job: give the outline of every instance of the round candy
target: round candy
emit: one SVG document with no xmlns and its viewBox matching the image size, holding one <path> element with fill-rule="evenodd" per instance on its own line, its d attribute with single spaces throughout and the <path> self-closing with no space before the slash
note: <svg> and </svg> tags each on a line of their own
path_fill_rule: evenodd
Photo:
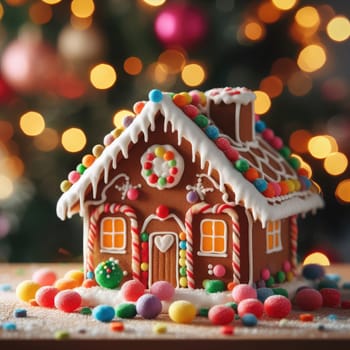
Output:
<svg viewBox="0 0 350 350">
<path fill-rule="evenodd" d="M 324 267 L 318 264 L 306 264 L 308 265 L 304 265 L 302 271 L 302 275 L 305 279 L 312 280 L 316 280 L 322 278 L 325 274 L 325 272 Z"/>
<path fill-rule="evenodd" d="M 150 101 L 157 103 L 161 101 L 163 99 L 163 95 L 161 91 L 157 89 L 154 89 L 150 91 L 148 96 Z"/>
<path fill-rule="evenodd" d="M 55 306 L 54 300 L 56 295 L 60 292 L 59 291 L 58 289 L 52 286 L 42 286 L 42 287 L 38 289 L 35 295 L 35 299 L 39 306 L 51 308 L 54 308 Z"/>
<path fill-rule="evenodd" d="M 233 288 L 232 293 L 233 300 L 238 303 L 245 299 L 252 298 L 257 298 L 257 293 L 256 289 L 251 286 L 247 284 L 238 284 Z"/>
<path fill-rule="evenodd" d="M 168 207 L 164 205 L 161 205 L 156 208 L 156 212 L 157 216 L 163 219 L 167 217 L 169 214 L 169 209 Z"/>
<path fill-rule="evenodd" d="M 117 263 L 112 259 L 99 263 L 95 270 L 95 278 L 97 283 L 102 287 L 106 288 L 113 289 L 118 287 L 123 277 L 123 272 Z"/>
<path fill-rule="evenodd" d="M 130 319 L 135 317 L 137 313 L 136 309 L 136 305 L 133 303 L 120 303 L 115 309 L 115 313 L 117 317 L 126 319 Z"/>
<path fill-rule="evenodd" d="M 264 306 L 262 302 L 260 300 L 252 298 L 248 298 L 241 301 L 238 305 L 237 311 L 241 319 L 244 315 L 249 314 L 254 314 L 257 318 L 261 318 L 263 314 L 264 310 Z"/>
<path fill-rule="evenodd" d="M 136 200 L 138 198 L 139 194 L 139 192 L 137 188 L 130 188 L 127 192 L 127 198 L 130 200 Z"/>
<path fill-rule="evenodd" d="M 208 293 L 214 293 L 221 292 L 225 290 L 225 283 L 221 280 L 207 280 L 204 285 L 205 289 Z"/>
<path fill-rule="evenodd" d="M 179 300 L 175 301 L 169 306 L 168 313 L 171 320 L 177 323 L 180 323 L 187 324 L 192 322 L 196 315 L 196 309 L 194 305 L 190 302 L 185 300 Z"/>
<path fill-rule="evenodd" d="M 37 291 L 41 286 L 37 283 L 31 280 L 25 280 L 23 281 L 17 285 L 16 290 L 16 295 L 20 300 L 28 302 L 29 301 L 35 298 L 35 295 Z"/>
<path fill-rule="evenodd" d="M 138 280 L 129 280 L 125 282 L 124 282 L 120 290 L 122 298 L 127 301 L 137 301 L 137 299 L 145 293 L 145 287 L 143 283 Z"/>
<path fill-rule="evenodd" d="M 73 312 L 78 308 L 81 306 L 82 299 L 80 295 L 80 294 L 75 291 L 71 290 L 64 290 L 57 293 L 54 299 L 54 304 L 56 308 L 62 311 L 69 313 Z"/>
<path fill-rule="evenodd" d="M 165 301 L 171 301 L 175 293 L 175 290 L 172 284 L 166 281 L 157 281 L 152 284 L 150 288 L 150 293 L 158 297 L 160 300 Z"/>
<path fill-rule="evenodd" d="M 75 281 L 77 286 L 81 286 L 84 280 L 84 275 L 83 271 L 79 270 L 70 270 L 65 273 L 64 278 L 69 279 L 71 279 Z"/>
<path fill-rule="evenodd" d="M 144 294 L 138 299 L 136 303 L 136 307 L 137 313 L 146 319 L 152 319 L 158 316 L 162 310 L 162 305 L 160 300 L 157 296 L 150 294 Z"/>
<path fill-rule="evenodd" d="M 57 277 L 56 273 L 52 270 L 48 268 L 42 268 L 35 271 L 32 276 L 32 280 L 42 286 L 51 285 L 53 285 L 57 278 Z"/>
<path fill-rule="evenodd" d="M 219 277 L 223 277 L 225 275 L 226 271 L 225 267 L 222 265 L 220 264 L 218 264 L 214 266 L 213 269 L 214 276 Z"/>
<path fill-rule="evenodd" d="M 269 269 L 267 268 L 263 268 L 261 271 L 261 278 L 265 281 L 266 281 L 270 278 L 271 274 Z"/>
<path fill-rule="evenodd" d="M 92 150 L 93 155 L 97 158 L 98 157 L 101 155 L 104 149 L 104 146 L 100 144 L 98 144 L 94 146 Z"/>
<path fill-rule="evenodd" d="M 302 310 L 311 311 L 319 309 L 323 304 L 323 299 L 321 293 L 315 289 L 309 288 L 304 288 L 296 292 L 295 301 L 296 305 Z"/>
<path fill-rule="evenodd" d="M 264 303 L 264 310 L 267 315 L 272 318 L 279 318 L 277 319 L 285 318 L 290 312 L 292 307 L 289 299 L 281 295 L 274 295 L 267 298 Z"/>
<path fill-rule="evenodd" d="M 77 286 L 77 281 L 73 279 L 69 278 L 60 278 L 55 281 L 54 286 L 55 287 L 59 290 L 63 290 L 72 289 L 76 288 L 78 285 Z"/>
<path fill-rule="evenodd" d="M 323 306 L 328 307 L 339 307 L 341 303 L 341 294 L 339 290 L 332 288 L 322 288 L 320 291 L 321 294 L 323 298 Z"/>
<path fill-rule="evenodd" d="M 248 161 L 242 158 L 243 159 L 238 159 L 235 163 L 234 165 L 237 170 L 243 173 L 249 169 L 249 165 Z"/>
<path fill-rule="evenodd" d="M 245 313 L 241 318 L 242 324 L 245 326 L 249 327 L 253 327 L 257 325 L 258 321 L 256 315 L 249 313 Z"/>
<path fill-rule="evenodd" d="M 210 308 L 208 314 L 208 318 L 211 322 L 212 324 L 217 325 L 225 325 L 231 323 L 234 319 L 235 314 L 234 310 L 230 306 L 224 305 L 215 305 Z"/>
<path fill-rule="evenodd" d="M 270 296 L 275 294 L 271 288 L 263 287 L 257 289 L 257 298 L 262 302 L 263 302 Z"/>
<path fill-rule="evenodd" d="M 110 322 L 115 316 L 115 311 L 113 307 L 108 305 L 99 305 L 95 307 L 92 312 L 92 316 L 97 320 L 103 322 Z"/>
</svg>

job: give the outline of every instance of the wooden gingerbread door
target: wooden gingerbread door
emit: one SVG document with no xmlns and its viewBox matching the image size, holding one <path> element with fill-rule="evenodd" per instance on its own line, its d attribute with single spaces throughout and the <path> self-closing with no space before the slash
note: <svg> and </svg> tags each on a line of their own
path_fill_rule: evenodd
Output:
<svg viewBox="0 0 350 350">
<path fill-rule="evenodd" d="M 156 281 L 166 281 L 170 283 L 175 287 L 178 287 L 178 235 L 173 232 L 154 232 L 150 234 L 149 257 L 149 286 Z"/>
</svg>

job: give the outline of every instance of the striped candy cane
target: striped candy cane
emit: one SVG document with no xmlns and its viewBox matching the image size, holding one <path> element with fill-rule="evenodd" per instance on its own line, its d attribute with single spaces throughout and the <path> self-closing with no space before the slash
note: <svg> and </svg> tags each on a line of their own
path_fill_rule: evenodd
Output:
<svg viewBox="0 0 350 350">
<path fill-rule="evenodd" d="M 296 274 L 297 270 L 297 246 L 298 234 L 297 215 L 295 215 L 290 217 L 290 232 L 291 252 L 291 263 L 292 271 L 295 275 Z"/>
<path fill-rule="evenodd" d="M 187 244 L 186 249 L 186 256 L 187 278 L 189 288 L 195 288 L 193 264 L 193 231 L 192 227 L 193 215 L 200 214 L 215 214 L 226 213 L 231 217 L 231 221 L 233 233 L 232 261 L 233 271 L 233 281 L 238 284 L 240 280 L 240 231 L 238 215 L 232 207 L 226 204 L 217 204 L 211 207 L 208 203 L 202 202 L 194 205 L 188 210 L 185 217 L 186 235 Z"/>
<path fill-rule="evenodd" d="M 139 238 L 139 234 L 137 220 L 135 212 L 132 208 L 126 205 L 122 205 L 114 203 L 112 204 L 104 204 L 97 207 L 93 212 L 90 218 L 88 241 L 88 246 L 86 267 L 86 271 L 94 271 L 95 266 L 94 261 L 94 246 L 99 232 L 99 228 L 97 224 L 100 217 L 102 213 L 110 213 L 112 214 L 121 213 L 125 215 L 129 218 L 130 222 L 131 235 L 132 247 L 132 273 L 134 279 L 140 280 L 140 259 Z"/>
</svg>

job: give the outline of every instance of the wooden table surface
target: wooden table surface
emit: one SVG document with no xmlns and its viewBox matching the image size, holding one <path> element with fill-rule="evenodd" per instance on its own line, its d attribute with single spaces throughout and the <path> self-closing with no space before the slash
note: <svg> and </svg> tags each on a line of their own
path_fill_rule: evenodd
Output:
<svg viewBox="0 0 350 350">
<path fill-rule="evenodd" d="M 172 322 L 165 313 L 152 320 L 145 320 L 138 318 L 123 321 L 126 329 L 122 332 L 111 332 L 108 323 L 102 323 L 89 316 L 83 315 L 78 312 L 68 314 L 55 309 L 35 307 L 18 300 L 15 294 L 15 289 L 18 283 L 26 279 L 30 279 L 34 271 L 42 267 L 49 267 L 57 273 L 58 277 L 62 277 L 68 270 L 81 268 L 80 264 L 0 264 L 0 326 L 5 322 L 15 322 L 18 330 L 8 331 L 0 327 L 0 349 L 41 349 L 50 350 L 62 348 L 68 349 L 99 349 L 103 350 L 114 349 L 138 350 L 161 349 L 167 350 L 208 349 L 247 349 L 277 349 L 281 350 L 308 348 L 327 349 L 331 346 L 350 346 L 350 310 L 336 308 L 322 308 L 312 313 L 314 317 L 314 322 L 300 322 L 299 316 L 303 311 L 294 309 L 286 320 L 282 322 L 264 317 L 260 320 L 257 327 L 243 327 L 240 321 L 234 321 L 235 331 L 233 335 L 221 335 L 219 326 L 212 325 L 206 318 L 198 317 L 190 325 L 182 325 Z M 350 267 L 346 265 L 334 265 L 326 268 L 326 273 L 335 273 L 341 275 L 341 282 L 350 282 Z M 17 308 L 27 308 L 28 318 L 14 318 L 13 311 Z M 155 334 L 152 329 L 156 323 L 164 323 L 168 330 L 163 334 Z M 60 340 L 54 339 L 56 331 L 67 331 L 70 339 Z M 342 290 L 343 298 L 350 300 L 350 291 Z M 337 320 L 331 320 L 329 315 L 336 315 Z M 5 286 L 11 286 L 11 290 L 6 290 Z M 323 326 L 325 330 L 319 330 L 319 325 Z"/>
</svg>

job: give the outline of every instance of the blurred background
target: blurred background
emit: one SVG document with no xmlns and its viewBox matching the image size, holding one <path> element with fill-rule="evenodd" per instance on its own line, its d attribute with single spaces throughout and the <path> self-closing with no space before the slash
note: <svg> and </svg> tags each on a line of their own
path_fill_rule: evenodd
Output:
<svg viewBox="0 0 350 350">
<path fill-rule="evenodd" d="M 300 222 L 299 259 L 315 251 L 324 253 L 332 262 L 350 262 L 350 172 L 348 162 L 350 155 L 350 70 L 349 24 L 350 1 L 344 0 L 251 0 L 170 1 L 163 0 L 0 0 L 0 261 L 21 262 L 82 261 L 82 223 L 79 215 L 62 223 L 56 216 L 56 203 L 61 193 L 60 184 L 104 136 L 118 125 L 125 115 L 131 114 L 134 102 L 145 99 L 152 88 L 174 91 L 230 86 L 246 86 L 256 92 L 256 113 L 301 157 L 303 166 L 321 187 L 327 207 L 314 215 L 309 214 Z"/>
</svg>

